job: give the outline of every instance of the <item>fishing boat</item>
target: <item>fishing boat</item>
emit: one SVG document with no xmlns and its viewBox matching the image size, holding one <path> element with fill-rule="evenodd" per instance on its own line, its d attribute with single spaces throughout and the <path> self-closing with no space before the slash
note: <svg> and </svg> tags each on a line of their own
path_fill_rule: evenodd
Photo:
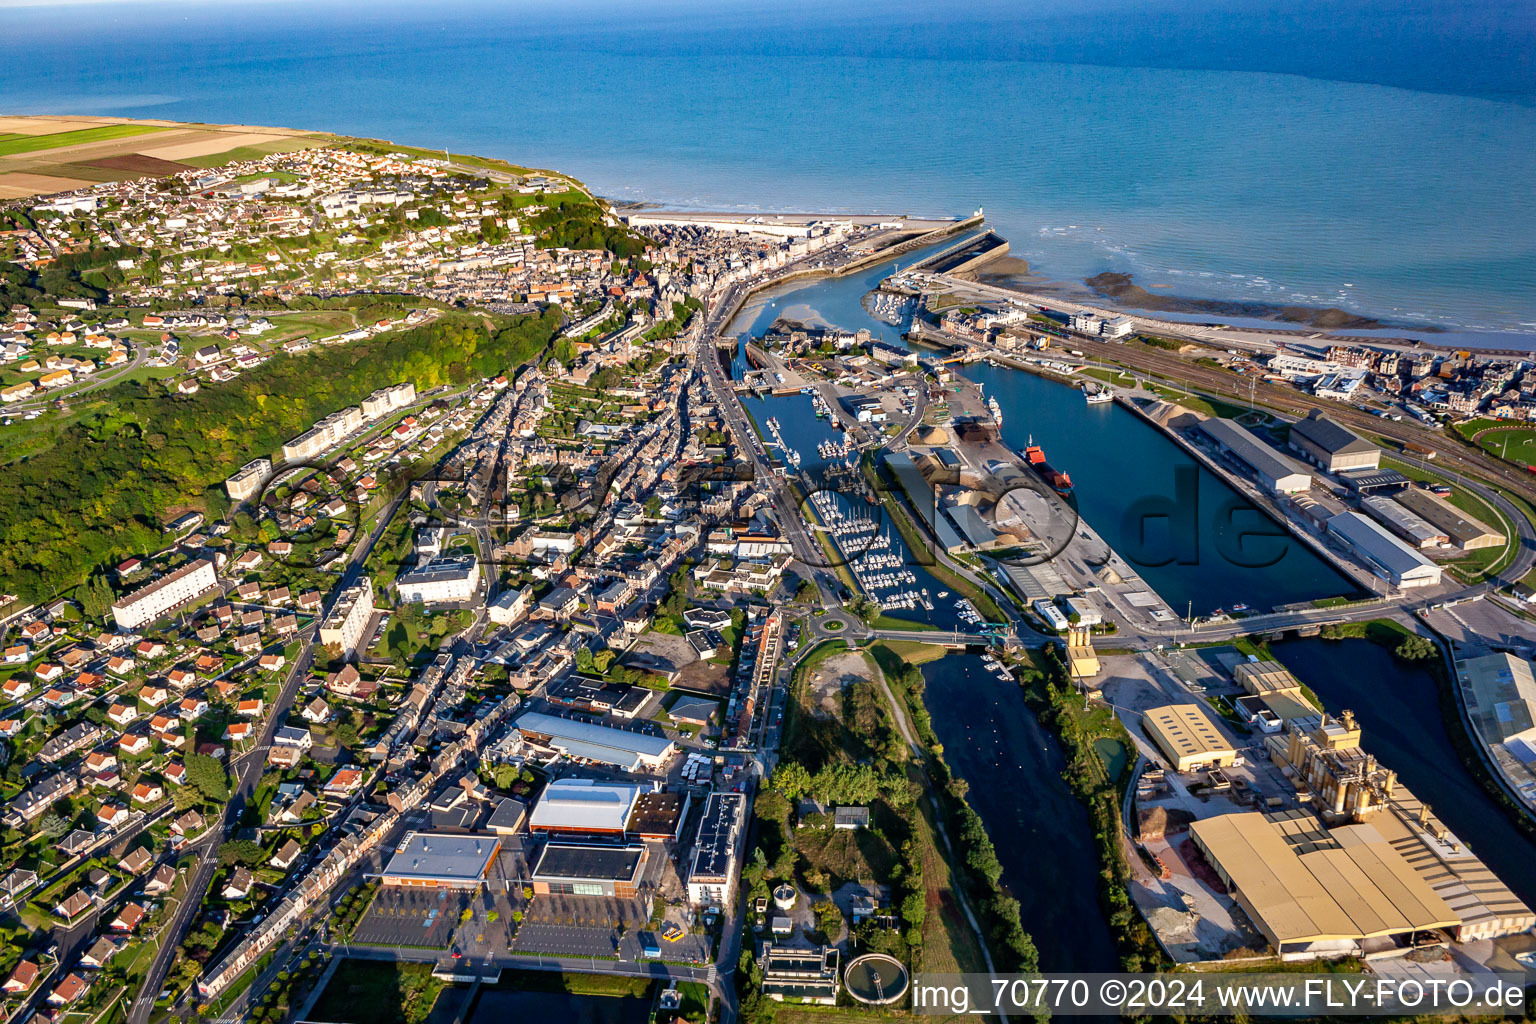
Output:
<svg viewBox="0 0 1536 1024">
<path fill-rule="evenodd" d="M 1086 403 L 1090 405 L 1112 403 L 1114 394 L 1106 387 L 1085 382 L 1083 389 Z"/>
<path fill-rule="evenodd" d="M 1000 408 L 995 396 L 988 398 L 987 405 L 993 417 L 999 426 L 1001 426 L 1003 419 Z"/>
</svg>

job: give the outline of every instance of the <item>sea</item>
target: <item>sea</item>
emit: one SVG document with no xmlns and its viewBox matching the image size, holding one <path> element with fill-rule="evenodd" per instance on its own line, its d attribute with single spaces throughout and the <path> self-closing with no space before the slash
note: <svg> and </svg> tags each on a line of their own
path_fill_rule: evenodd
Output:
<svg viewBox="0 0 1536 1024">
<path fill-rule="evenodd" d="M 1102 271 L 1124 272 L 1161 295 L 1343 308 L 1366 315 L 1444 329 L 1443 341 L 1536 349 L 1536 0 L 1043 0 L 1039 2 L 818 0 L 442 0 L 257 0 L 49 3 L 0 0 L 0 112 L 80 113 L 311 128 L 480 154 L 572 172 L 612 199 L 695 209 L 964 214 L 980 209 L 1042 279 L 1073 284 Z"/>
</svg>

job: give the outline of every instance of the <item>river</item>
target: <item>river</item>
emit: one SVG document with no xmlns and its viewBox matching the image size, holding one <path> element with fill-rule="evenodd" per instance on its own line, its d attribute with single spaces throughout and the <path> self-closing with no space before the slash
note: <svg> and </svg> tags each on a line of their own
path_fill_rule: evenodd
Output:
<svg viewBox="0 0 1536 1024">
<path fill-rule="evenodd" d="M 1017 683 L 1003 680 L 985 668 L 978 654 L 954 654 L 922 666 L 926 682 L 925 702 L 951 770 L 970 784 L 967 800 L 981 816 L 1003 868 L 1002 885 L 1019 901 L 1021 921 L 1039 948 L 1042 971 L 1112 971 L 1119 967 L 1115 943 L 1098 903 L 1099 867 L 1087 812 L 1061 777 L 1067 763 L 1055 739 L 1037 720 Z"/>
</svg>

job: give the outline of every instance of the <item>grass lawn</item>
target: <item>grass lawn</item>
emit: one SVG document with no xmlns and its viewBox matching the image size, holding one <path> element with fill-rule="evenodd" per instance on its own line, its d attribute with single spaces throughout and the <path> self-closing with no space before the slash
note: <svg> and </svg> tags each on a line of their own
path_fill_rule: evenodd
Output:
<svg viewBox="0 0 1536 1024">
<path fill-rule="evenodd" d="M 881 614 L 873 624 L 873 628 L 885 630 L 918 631 L 939 631 L 939 627 L 930 623 L 916 620 L 911 620 L 887 614 Z"/>
<path fill-rule="evenodd" d="M 345 960 L 339 966 L 313 1010 L 314 1019 L 346 1024 L 419 1024 L 426 1019 L 446 983 L 432 977 L 430 964 Z"/>
<path fill-rule="evenodd" d="M 42 151 L 93 142 L 106 141 L 146 134 L 162 132 L 169 129 L 157 126 L 120 124 L 108 125 L 44 135 L 20 135 L 0 140 L 0 156 Z"/>
<path fill-rule="evenodd" d="M 940 659 L 949 653 L 948 649 L 938 645 L 906 640 L 889 640 L 880 642 L 870 649 L 879 660 L 879 650 L 883 648 L 900 660 L 916 666 Z"/>
<path fill-rule="evenodd" d="M 979 942 L 956 897 L 950 866 L 939 845 L 934 828 L 932 806 L 926 798 L 917 801 L 921 812 L 915 838 L 922 851 L 923 878 L 927 896 L 927 911 L 921 931 L 922 945 L 920 960 L 912 965 L 915 970 L 941 972 L 979 972 L 985 970 L 985 963 Z"/>
<path fill-rule="evenodd" d="M 1501 458 L 1524 465 L 1536 464 L 1536 427 L 1520 426 L 1490 431 L 1477 441 L 1478 445 L 1490 453 Z"/>
</svg>

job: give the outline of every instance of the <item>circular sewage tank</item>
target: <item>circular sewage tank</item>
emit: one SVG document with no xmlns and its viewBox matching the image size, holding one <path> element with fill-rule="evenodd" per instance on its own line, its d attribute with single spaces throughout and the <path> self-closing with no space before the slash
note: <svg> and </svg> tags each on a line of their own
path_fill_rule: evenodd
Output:
<svg viewBox="0 0 1536 1024">
<path fill-rule="evenodd" d="M 853 959 L 846 968 L 844 982 L 850 995 L 859 1002 L 871 1005 L 883 1005 L 895 1003 L 905 996 L 909 983 L 907 969 L 901 962 L 884 953 L 868 953 Z"/>
<path fill-rule="evenodd" d="M 774 889 L 772 894 L 775 905 L 780 909 L 787 911 L 793 909 L 798 899 L 798 893 L 794 886 L 786 883 L 780 885 Z"/>
</svg>

